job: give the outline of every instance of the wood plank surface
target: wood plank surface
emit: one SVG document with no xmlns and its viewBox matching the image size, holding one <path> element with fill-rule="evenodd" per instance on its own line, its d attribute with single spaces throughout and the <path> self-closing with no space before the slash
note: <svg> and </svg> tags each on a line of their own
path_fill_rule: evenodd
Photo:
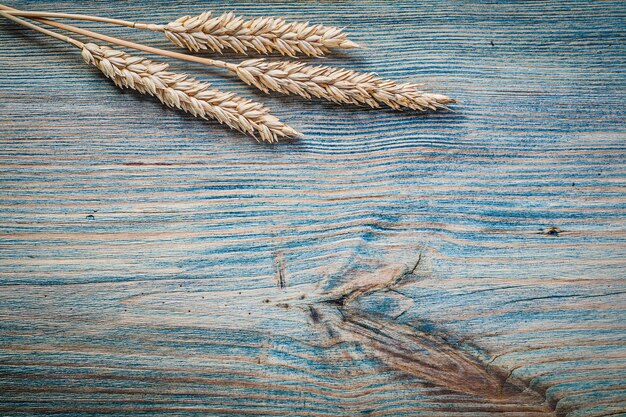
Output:
<svg viewBox="0 0 626 417">
<path fill-rule="evenodd" d="M 336 105 L 256 92 L 225 73 L 189 63 L 172 62 L 173 67 L 268 105 L 277 116 L 306 135 L 304 139 L 273 145 L 259 144 L 214 122 L 198 120 L 132 92 L 123 92 L 82 61 L 76 49 L 0 20 L 0 415 L 72 415 L 507 416 L 626 416 L 626 34 L 625 2 L 501 2 L 489 3 L 408 1 L 282 2 L 68 1 L 11 2 L 17 8 L 85 13 L 158 24 L 207 10 L 232 11 L 250 17 L 272 15 L 344 27 L 354 41 L 368 48 L 330 55 L 322 63 L 377 73 L 396 80 L 425 82 L 427 89 L 460 99 L 453 112 L 425 115 Z M 80 25 L 176 50 L 157 34 L 84 22 Z"/>
</svg>

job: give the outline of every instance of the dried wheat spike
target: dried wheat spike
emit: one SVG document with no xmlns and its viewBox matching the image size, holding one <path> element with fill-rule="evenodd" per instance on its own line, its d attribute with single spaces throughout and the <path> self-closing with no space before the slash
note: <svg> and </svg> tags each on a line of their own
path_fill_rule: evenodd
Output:
<svg viewBox="0 0 626 417">
<path fill-rule="evenodd" d="M 264 54 L 268 54 L 275 51 L 283 55 L 294 56 L 298 54 L 304 54 L 310 56 L 320 56 L 328 52 L 330 48 L 342 48 L 346 49 L 358 47 L 356 43 L 348 40 L 346 35 L 339 28 L 320 25 L 311 25 L 301 22 L 287 22 L 282 19 L 270 17 L 263 17 L 247 20 L 232 13 L 225 13 L 218 17 L 212 17 L 211 12 L 206 12 L 194 17 L 184 16 L 160 28 L 173 43 L 193 51 L 208 50 L 219 52 L 225 49 L 231 49 L 245 55 L 249 49 Z"/>
<path fill-rule="evenodd" d="M 116 84 L 119 88 L 130 88 L 156 97 L 167 106 L 181 109 L 198 117 L 206 118 L 211 117 L 237 130 L 269 142 L 276 142 L 279 137 L 294 137 L 300 134 L 271 115 L 263 105 L 235 95 L 210 88 L 210 84 L 196 80 L 185 74 L 175 73 L 167 71 L 169 64 L 155 62 L 139 57 L 134 57 L 124 52 L 90 43 L 84 45 L 81 55 L 86 62 L 95 66 Z"/>
<path fill-rule="evenodd" d="M 383 104 L 397 110 L 404 107 L 420 111 L 447 109 L 446 105 L 457 101 L 444 95 L 421 92 L 418 88 L 420 84 L 409 83 L 397 84 L 393 81 L 379 78 L 371 73 L 361 73 L 349 70 L 324 66 L 308 66 L 303 63 L 282 61 L 276 62 L 269 62 L 263 59 L 254 59 L 241 62 L 234 70 L 240 79 L 248 84 L 253 85 L 267 94 L 270 90 L 286 94 L 297 94 L 308 99 L 315 97 L 339 103 L 366 105 L 376 108 Z"/>
</svg>

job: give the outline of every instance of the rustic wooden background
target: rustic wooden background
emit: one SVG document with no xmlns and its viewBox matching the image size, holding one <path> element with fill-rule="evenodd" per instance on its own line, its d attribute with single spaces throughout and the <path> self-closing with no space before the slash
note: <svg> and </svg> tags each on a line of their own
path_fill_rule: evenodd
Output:
<svg viewBox="0 0 626 417">
<path fill-rule="evenodd" d="M 220 71 L 177 61 L 175 67 L 267 104 L 281 118 L 307 135 L 303 140 L 273 146 L 261 144 L 221 126 L 169 110 L 151 98 L 120 91 L 93 68 L 87 67 L 73 48 L 2 20 L 0 31 L 0 414 L 98 415 L 113 414 L 352 416 L 613 416 L 626 414 L 626 128 L 626 6 L 624 2 L 539 2 L 483 3 L 411 1 L 305 2 L 103 2 L 14 1 L 12 7 L 85 13 L 158 23 L 207 10 L 234 11 L 246 16 L 275 15 L 345 27 L 351 38 L 369 48 L 328 56 L 323 63 L 373 71 L 396 80 L 426 82 L 427 88 L 462 100 L 453 113 L 420 116 L 410 112 L 376 111 L 259 93 Z M 89 23 L 81 25 L 175 49 L 158 35 Z"/>
</svg>

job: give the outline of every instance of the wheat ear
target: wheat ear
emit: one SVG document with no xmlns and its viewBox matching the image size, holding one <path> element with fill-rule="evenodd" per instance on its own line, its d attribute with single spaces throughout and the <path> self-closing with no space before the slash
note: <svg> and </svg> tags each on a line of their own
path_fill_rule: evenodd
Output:
<svg viewBox="0 0 626 417">
<path fill-rule="evenodd" d="M 210 84 L 199 81 L 185 74 L 167 71 L 169 65 L 130 55 L 121 51 L 91 43 L 83 44 L 81 55 L 86 62 L 95 66 L 119 87 L 132 89 L 154 96 L 167 106 L 181 109 L 195 116 L 204 118 L 211 117 L 237 130 L 269 142 L 275 142 L 281 137 L 294 137 L 300 134 L 281 122 L 275 117 L 269 114 L 269 110 L 260 104 L 233 94 L 209 88 Z"/>
<path fill-rule="evenodd" d="M 58 22 L 40 18 L 33 19 L 45 24 L 115 44 L 156 54 L 226 69 L 234 73 L 247 84 L 252 85 L 267 93 L 271 90 L 286 94 L 297 94 L 306 98 L 316 97 L 339 103 L 367 105 L 377 109 L 382 104 L 398 110 L 404 107 L 420 111 L 446 109 L 448 104 L 455 103 L 455 100 L 444 95 L 422 92 L 419 88 L 421 84 L 409 83 L 398 84 L 390 80 L 381 79 L 370 73 L 361 73 L 350 70 L 323 66 L 310 66 L 297 62 L 269 62 L 263 59 L 246 60 L 238 65 L 222 61 L 169 51 L 127 41 Z"/>
<path fill-rule="evenodd" d="M 266 93 L 273 91 L 285 94 L 296 94 L 308 99 L 315 97 L 338 103 L 365 105 L 377 108 L 383 104 L 400 111 L 403 107 L 419 111 L 447 109 L 447 105 L 456 101 L 444 95 L 423 92 L 418 88 L 421 84 L 409 83 L 398 84 L 393 81 L 379 78 L 372 73 L 361 73 L 350 70 L 325 66 L 310 66 L 303 63 L 282 61 L 270 62 L 263 59 L 254 59 L 243 62 L 233 68 L 227 67 L 246 83 L 254 86 Z"/>
<path fill-rule="evenodd" d="M 230 49 L 240 53 L 245 54 L 250 50 L 264 54 L 268 54 L 275 51 L 283 55 L 294 56 L 301 54 L 317 57 L 329 52 L 330 48 L 342 48 L 347 49 L 359 47 L 348 39 L 346 34 L 339 28 L 317 24 L 313 26 L 303 22 L 288 22 L 280 18 L 268 17 L 263 17 L 247 20 L 230 12 L 213 18 L 211 11 L 193 17 L 184 16 L 162 27 L 157 26 L 150 29 L 155 30 L 162 30 L 169 39 L 175 44 L 193 51 L 208 50 L 219 52 L 225 49 Z"/>
</svg>

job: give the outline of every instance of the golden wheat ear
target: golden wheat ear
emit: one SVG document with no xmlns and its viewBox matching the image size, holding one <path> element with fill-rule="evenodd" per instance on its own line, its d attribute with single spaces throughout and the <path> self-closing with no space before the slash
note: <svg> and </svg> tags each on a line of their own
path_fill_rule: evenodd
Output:
<svg viewBox="0 0 626 417">
<path fill-rule="evenodd" d="M 228 49 L 244 54 L 252 51 L 263 54 L 277 52 L 283 55 L 294 56 L 301 54 L 309 56 L 320 56 L 335 48 L 350 49 L 359 46 L 348 39 L 346 34 L 339 28 L 317 24 L 312 26 L 307 22 L 288 22 L 280 18 L 268 17 L 263 17 L 247 20 L 230 12 L 213 18 L 212 12 L 206 12 L 194 17 L 184 16 L 164 26 L 153 26 L 148 29 L 163 31 L 168 38 L 175 44 L 193 51 L 208 50 L 218 52 Z"/>
<path fill-rule="evenodd" d="M 350 70 L 325 66 L 310 66 L 299 62 L 283 61 L 273 62 L 262 59 L 254 59 L 245 61 L 228 69 L 236 73 L 239 78 L 249 85 L 253 85 L 264 92 L 274 91 L 284 94 L 296 94 L 308 99 L 315 97 L 341 104 L 367 105 L 374 108 L 384 105 L 397 110 L 408 108 L 419 111 L 434 111 L 447 108 L 447 104 L 455 103 L 455 100 L 444 95 L 424 92 L 419 89 L 420 84 L 408 83 L 397 83 L 393 81 L 379 78 L 372 73 L 361 73 Z"/>
<path fill-rule="evenodd" d="M 261 104 L 238 96 L 233 93 L 224 92 L 210 88 L 210 84 L 199 81 L 185 74 L 167 71 L 169 65 L 130 55 L 124 52 L 91 43 L 83 44 L 81 55 L 86 62 L 95 66 L 107 77 L 111 79 L 119 88 L 129 88 L 155 97 L 167 106 L 177 108 L 201 118 L 212 118 L 237 130 L 267 142 L 277 142 L 278 138 L 301 136 L 298 132 L 286 125 L 270 114 L 268 109 Z"/>
</svg>

